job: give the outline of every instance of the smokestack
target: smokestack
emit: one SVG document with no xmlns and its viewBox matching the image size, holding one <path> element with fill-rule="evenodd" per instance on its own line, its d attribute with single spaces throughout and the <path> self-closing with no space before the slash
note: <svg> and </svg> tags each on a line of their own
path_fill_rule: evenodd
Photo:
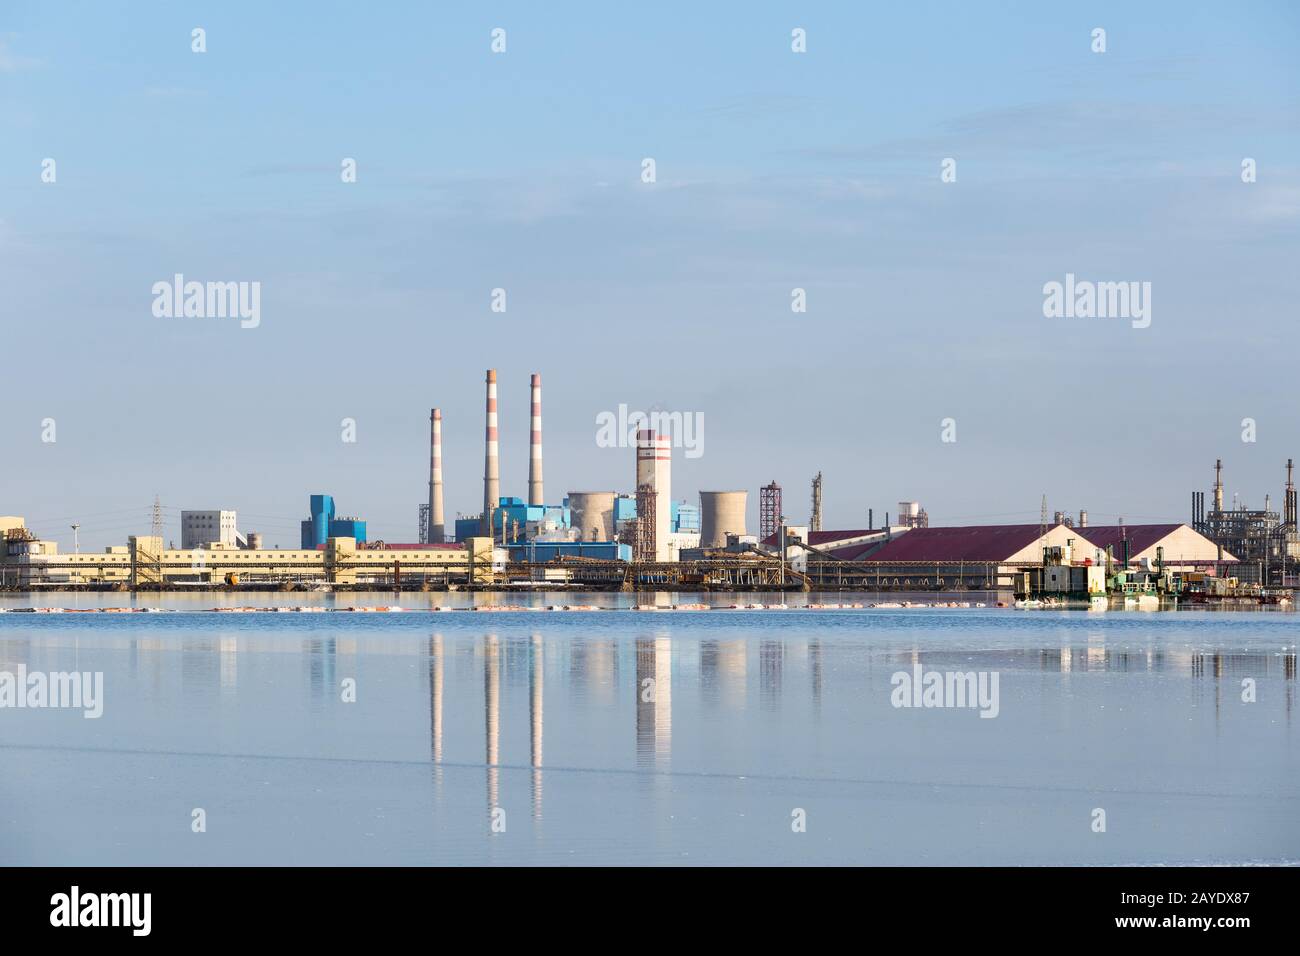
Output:
<svg viewBox="0 0 1300 956">
<path fill-rule="evenodd" d="M 1086 528 L 1088 523 L 1088 515 L 1087 511 L 1081 509 L 1079 513 L 1079 528 Z"/>
<path fill-rule="evenodd" d="M 657 434 L 653 429 L 638 429 L 636 435 L 636 478 L 638 491 L 645 485 L 655 492 L 655 513 L 653 517 L 655 556 L 656 561 L 672 561 L 672 548 L 669 538 L 671 531 L 671 436 Z M 645 517 L 638 507 L 638 520 Z"/>
<path fill-rule="evenodd" d="M 541 374 L 534 373 L 531 377 L 531 419 L 528 494 L 528 505 L 533 506 L 544 506 L 541 424 Z"/>
<path fill-rule="evenodd" d="M 481 531 L 485 536 L 492 536 L 492 515 L 499 502 L 499 459 L 498 436 L 497 383 L 496 369 L 488 369 L 486 375 L 485 473 L 484 478 L 484 500 Z"/>
<path fill-rule="evenodd" d="M 440 544 L 445 542 L 445 527 L 443 501 L 443 489 L 441 455 L 441 410 L 436 408 L 431 410 L 431 453 L 430 462 L 428 543 Z"/>
<path fill-rule="evenodd" d="M 1216 477 L 1214 488 L 1214 510 L 1221 512 L 1223 509 L 1223 487 L 1221 477 L 1222 466 L 1221 459 L 1216 459 L 1216 463 L 1215 467 Z"/>
</svg>

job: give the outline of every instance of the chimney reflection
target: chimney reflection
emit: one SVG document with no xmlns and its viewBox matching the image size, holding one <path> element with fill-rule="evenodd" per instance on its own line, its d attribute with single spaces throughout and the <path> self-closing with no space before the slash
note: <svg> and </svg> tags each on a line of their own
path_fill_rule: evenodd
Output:
<svg viewBox="0 0 1300 956">
<path fill-rule="evenodd" d="M 671 752 L 671 640 L 665 637 L 651 639 L 643 638 L 636 640 L 636 738 L 638 765 L 642 767 L 661 767 L 668 762 Z"/>
<path fill-rule="evenodd" d="M 444 662 L 443 639 L 440 634 L 434 634 L 429 639 L 428 653 L 429 657 L 430 728 L 431 758 L 436 765 L 441 763 L 443 751 L 443 710 Z"/>
<path fill-rule="evenodd" d="M 1283 656 L 1283 671 L 1285 690 L 1286 713 L 1289 725 L 1294 700 L 1297 656 L 1294 652 Z"/>
<path fill-rule="evenodd" d="M 760 679 L 760 699 L 764 709 L 774 709 L 778 706 L 781 696 L 785 654 L 785 647 L 783 643 L 775 641 L 761 641 L 759 649 Z"/>
<path fill-rule="evenodd" d="M 543 695 L 544 665 L 543 643 L 541 635 L 535 634 L 531 636 L 530 651 L 529 713 L 530 717 L 530 761 L 532 769 L 532 799 L 534 819 L 541 819 L 542 806 L 543 719 Z"/>
<path fill-rule="evenodd" d="M 815 714 L 820 714 L 822 699 L 823 675 L 823 646 L 820 639 L 813 639 L 809 645 L 811 690 L 813 701 L 813 709 Z"/>
<path fill-rule="evenodd" d="M 307 652 L 309 679 L 312 697 L 318 699 L 327 694 L 332 695 L 337 685 L 335 678 L 336 668 L 336 643 L 334 638 L 327 639 L 310 639 L 304 642 Z"/>
<path fill-rule="evenodd" d="M 498 639 L 494 634 L 485 637 L 484 650 L 484 688 L 487 800 L 490 820 L 493 810 L 498 806 L 499 794 L 499 761 L 500 651 Z"/>
</svg>

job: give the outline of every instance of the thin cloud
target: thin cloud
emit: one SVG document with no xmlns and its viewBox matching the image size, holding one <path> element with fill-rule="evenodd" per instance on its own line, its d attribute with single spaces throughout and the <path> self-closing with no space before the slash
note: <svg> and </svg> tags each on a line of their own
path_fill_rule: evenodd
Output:
<svg viewBox="0 0 1300 956">
<path fill-rule="evenodd" d="M 37 59 L 16 54 L 11 51 L 10 47 L 12 35 L 8 36 L 0 36 L 0 73 L 14 73 L 33 68 L 39 66 L 41 61 Z"/>
</svg>

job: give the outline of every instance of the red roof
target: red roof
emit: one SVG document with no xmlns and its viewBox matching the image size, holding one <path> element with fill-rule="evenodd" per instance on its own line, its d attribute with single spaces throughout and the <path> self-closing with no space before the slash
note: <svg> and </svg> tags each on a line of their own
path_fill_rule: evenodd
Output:
<svg viewBox="0 0 1300 956">
<path fill-rule="evenodd" d="M 874 561 L 925 562 L 934 561 L 978 561 L 999 562 L 1007 560 L 1014 554 L 1036 543 L 1041 537 L 1040 524 L 1025 525 L 1007 525 L 916 528 L 906 531 L 863 560 Z M 845 552 L 866 550 L 866 546 L 855 546 L 850 549 L 839 549 Z M 844 559 L 854 560 L 845 554 Z M 835 557 L 842 556 L 837 550 Z M 1083 532 L 1092 532 L 1091 527 Z"/>
<path fill-rule="evenodd" d="M 1113 547 L 1113 555 L 1122 559 L 1123 549 L 1123 539 L 1128 538 L 1130 555 L 1136 555 L 1154 546 L 1183 525 L 1177 523 L 1165 524 L 1098 526 L 1090 525 L 1080 530 L 1080 534 L 1099 549 L 1105 550 L 1108 545 Z"/>
</svg>

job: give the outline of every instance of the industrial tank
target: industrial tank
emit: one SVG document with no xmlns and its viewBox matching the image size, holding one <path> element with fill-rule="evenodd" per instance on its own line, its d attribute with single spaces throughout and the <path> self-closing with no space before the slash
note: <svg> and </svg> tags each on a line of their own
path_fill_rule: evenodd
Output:
<svg viewBox="0 0 1300 956">
<path fill-rule="evenodd" d="M 701 507 L 701 533 L 700 548 L 721 548 L 726 546 L 728 534 L 743 535 L 747 534 L 745 520 L 747 501 L 747 491 L 700 491 Z"/>
<path fill-rule="evenodd" d="M 571 526 L 578 531 L 578 541 L 614 541 L 614 517 L 613 513 L 615 493 L 611 492 L 572 492 L 568 494 Z"/>
</svg>

